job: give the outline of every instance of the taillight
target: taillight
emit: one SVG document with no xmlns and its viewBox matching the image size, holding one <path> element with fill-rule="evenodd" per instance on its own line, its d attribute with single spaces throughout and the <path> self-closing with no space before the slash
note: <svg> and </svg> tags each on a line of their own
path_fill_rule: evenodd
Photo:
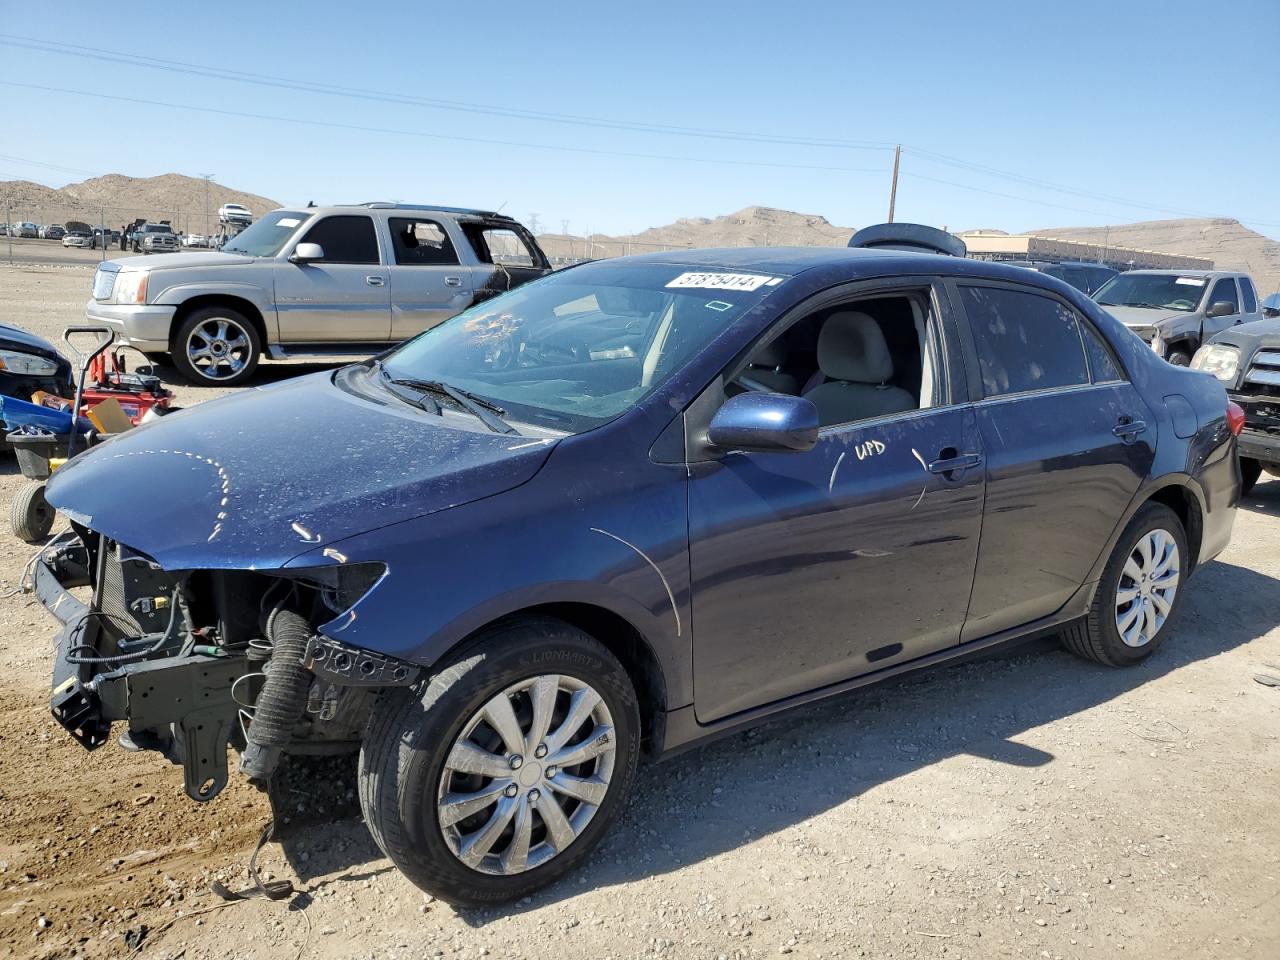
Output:
<svg viewBox="0 0 1280 960">
<path fill-rule="evenodd" d="M 1245 424 L 1245 414 L 1243 409 L 1235 402 L 1229 401 L 1227 405 L 1227 421 L 1232 434 L 1235 436 L 1239 436 Z"/>
</svg>

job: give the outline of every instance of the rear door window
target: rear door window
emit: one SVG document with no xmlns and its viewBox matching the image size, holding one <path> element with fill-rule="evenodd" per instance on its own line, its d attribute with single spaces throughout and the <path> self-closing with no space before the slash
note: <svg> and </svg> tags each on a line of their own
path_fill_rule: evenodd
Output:
<svg viewBox="0 0 1280 960">
<path fill-rule="evenodd" d="M 434 220 L 401 218 L 390 218 L 389 223 L 397 265 L 436 265 L 453 266 L 459 263 L 453 243 L 442 224 Z"/>
<path fill-rule="evenodd" d="M 1214 285 L 1207 304 L 1210 308 L 1214 303 L 1224 301 L 1232 304 L 1232 313 L 1240 313 L 1239 302 L 1234 278 L 1221 278 Z"/>
<path fill-rule="evenodd" d="M 338 215 L 324 218 L 316 223 L 299 242 L 318 243 L 324 251 L 323 261 L 327 263 L 376 264 L 380 262 L 376 236 L 372 217 L 358 215 Z"/>
<path fill-rule="evenodd" d="M 1038 294 L 1007 288 L 961 285 L 959 289 L 963 306 L 972 330 L 985 397 L 995 397 L 1026 392 L 1083 385 L 1089 383 L 1089 373 L 1077 318 L 1074 312 L 1058 301 Z"/>
<path fill-rule="evenodd" d="M 1119 381 L 1125 379 L 1116 360 L 1098 332 L 1094 330 L 1090 324 L 1076 318 L 1080 330 L 1088 360 L 1091 377 L 1094 383 L 1101 383 Z"/>
</svg>

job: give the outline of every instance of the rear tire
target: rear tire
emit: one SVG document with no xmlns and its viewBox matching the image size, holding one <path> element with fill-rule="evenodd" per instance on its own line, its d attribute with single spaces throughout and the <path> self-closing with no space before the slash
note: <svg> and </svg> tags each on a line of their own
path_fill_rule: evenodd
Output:
<svg viewBox="0 0 1280 960">
<path fill-rule="evenodd" d="M 20 539 L 29 544 L 35 544 L 44 541 L 51 530 L 56 517 L 56 511 L 50 506 L 45 498 L 43 482 L 32 482 L 23 486 L 15 496 L 11 504 L 10 516 L 12 532 Z"/>
<path fill-rule="evenodd" d="M 1259 460 L 1240 456 L 1239 461 L 1241 477 L 1241 495 L 1247 495 L 1253 488 L 1260 478 L 1263 466 Z"/>
<path fill-rule="evenodd" d="M 417 687 L 385 691 L 374 710 L 360 752 L 359 795 L 366 821 L 378 846 L 416 886 L 454 904 L 475 906 L 520 898 L 555 881 L 587 858 L 622 808 L 633 786 L 640 746 L 640 718 L 635 692 L 626 671 L 613 655 L 589 635 L 559 620 L 517 620 L 488 630 Z M 589 759 L 570 764 L 569 750 L 590 751 Z M 544 703 L 542 734 L 535 733 L 539 702 Z M 507 716 L 507 733 L 486 718 Z M 569 795 L 573 792 L 590 790 L 591 801 Z M 465 813 L 458 805 L 460 798 L 474 799 Z M 487 772 L 475 766 L 477 756 L 488 763 Z"/>
<path fill-rule="evenodd" d="M 1125 529 L 1104 569 L 1087 616 L 1064 632 L 1061 638 L 1065 647 L 1077 656 L 1114 667 L 1135 665 L 1148 657 L 1163 641 L 1180 605 L 1191 563 L 1185 532 L 1177 515 L 1164 504 L 1149 502 L 1140 509 Z M 1159 533 L 1174 544 L 1170 562 L 1162 568 L 1159 557 L 1143 549 Z M 1171 571 L 1173 578 L 1173 592 L 1169 594 L 1164 586 Z M 1136 611 L 1136 620 L 1129 616 Z"/>
</svg>

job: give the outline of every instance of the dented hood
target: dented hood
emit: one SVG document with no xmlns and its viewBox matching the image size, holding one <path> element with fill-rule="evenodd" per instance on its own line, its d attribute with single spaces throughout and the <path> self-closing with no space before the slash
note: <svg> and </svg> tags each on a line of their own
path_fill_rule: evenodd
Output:
<svg viewBox="0 0 1280 960">
<path fill-rule="evenodd" d="M 544 463 L 554 441 L 492 433 L 465 414 L 427 415 L 389 397 L 385 405 L 338 388 L 329 372 L 219 399 L 136 428 L 76 457 L 56 472 L 47 487 L 47 500 L 68 517 L 153 558 L 165 569 L 222 568 L 273 569 L 302 553 L 355 534 L 498 494 L 528 481 Z"/>
</svg>

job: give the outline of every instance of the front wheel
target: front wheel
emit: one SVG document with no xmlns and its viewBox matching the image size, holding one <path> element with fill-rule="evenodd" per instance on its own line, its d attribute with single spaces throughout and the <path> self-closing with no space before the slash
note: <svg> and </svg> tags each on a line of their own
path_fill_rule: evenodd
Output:
<svg viewBox="0 0 1280 960">
<path fill-rule="evenodd" d="M 1167 362 L 1175 366 L 1186 367 L 1190 365 L 1192 357 L 1190 353 L 1184 349 L 1173 349 L 1168 353 Z"/>
<path fill-rule="evenodd" d="M 261 341 L 255 326 L 238 310 L 221 306 L 211 306 L 195 310 L 182 322 L 173 338 L 171 354 L 175 367 L 190 382 L 205 386 L 235 386 L 244 383 L 253 373 L 261 357 Z"/>
<path fill-rule="evenodd" d="M 1121 536 L 1103 572 L 1087 617 L 1062 635 L 1063 644 L 1074 654 L 1110 666 L 1136 665 L 1150 655 L 1165 638 L 1168 622 L 1173 618 L 1181 602 L 1183 581 L 1190 569 L 1191 559 L 1182 522 L 1170 508 L 1158 503 L 1147 503 L 1138 511 Z"/>
<path fill-rule="evenodd" d="M 516 621 L 489 631 L 433 675 L 423 688 L 394 690 L 383 695 L 371 719 L 360 754 L 359 789 L 362 808 L 374 840 L 411 882 L 440 898 L 459 905 L 481 905 L 519 898 L 557 880 L 590 854 L 621 809 L 632 787 L 639 754 L 640 722 L 635 691 L 624 668 L 610 652 L 587 634 L 561 621 Z"/>
</svg>

